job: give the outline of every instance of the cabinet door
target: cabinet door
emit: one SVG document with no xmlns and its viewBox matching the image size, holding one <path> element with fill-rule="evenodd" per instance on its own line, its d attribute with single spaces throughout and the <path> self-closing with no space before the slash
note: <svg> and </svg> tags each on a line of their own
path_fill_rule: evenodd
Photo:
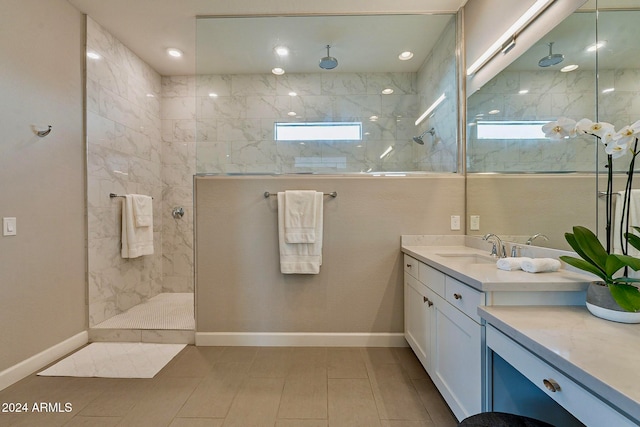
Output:
<svg viewBox="0 0 640 427">
<path fill-rule="evenodd" d="M 461 420 L 482 410 L 482 385 L 481 352 L 482 326 L 477 323 L 447 302 L 438 296 L 434 296 L 435 302 L 433 313 L 432 338 L 434 343 L 431 356 L 432 378 L 434 382 L 457 418 Z"/>
<path fill-rule="evenodd" d="M 429 307 L 432 303 L 426 296 L 426 287 L 409 274 L 405 274 L 404 296 L 405 312 L 405 338 L 428 373 L 430 370 L 430 352 L 429 352 L 431 337 L 431 311 Z"/>
</svg>

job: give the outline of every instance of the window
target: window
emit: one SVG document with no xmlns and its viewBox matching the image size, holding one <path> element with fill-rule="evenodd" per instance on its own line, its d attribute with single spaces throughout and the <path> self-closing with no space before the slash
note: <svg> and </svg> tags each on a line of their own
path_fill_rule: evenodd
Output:
<svg viewBox="0 0 640 427">
<path fill-rule="evenodd" d="M 275 141 L 358 141 L 362 139 L 362 122 L 319 122 L 297 123 L 283 123 L 275 122 Z"/>
<path fill-rule="evenodd" d="M 545 121 L 477 121 L 477 139 L 487 139 L 498 140 L 502 139 L 519 140 L 546 139 L 541 127 L 548 122 Z"/>
</svg>

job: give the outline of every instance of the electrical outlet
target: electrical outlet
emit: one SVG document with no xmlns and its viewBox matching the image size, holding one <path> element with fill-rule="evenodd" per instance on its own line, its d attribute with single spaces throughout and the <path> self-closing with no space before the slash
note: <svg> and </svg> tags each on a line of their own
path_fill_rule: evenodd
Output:
<svg viewBox="0 0 640 427">
<path fill-rule="evenodd" d="M 460 230 L 461 225 L 460 224 L 460 216 L 458 215 L 452 215 L 451 217 L 451 221 L 450 226 L 451 230 Z"/>
<path fill-rule="evenodd" d="M 470 218 L 470 230 L 476 231 L 480 230 L 480 216 L 478 215 L 471 215 Z"/>
</svg>

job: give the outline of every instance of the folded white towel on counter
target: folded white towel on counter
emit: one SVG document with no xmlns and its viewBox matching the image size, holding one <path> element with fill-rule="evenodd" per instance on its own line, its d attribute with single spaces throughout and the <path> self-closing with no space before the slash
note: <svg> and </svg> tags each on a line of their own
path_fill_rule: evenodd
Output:
<svg viewBox="0 0 640 427">
<path fill-rule="evenodd" d="M 316 224 L 316 191 L 308 190 L 292 190 L 284 192 L 285 196 L 284 224 L 285 232 L 285 241 L 288 243 L 314 243 L 316 238 L 315 232 Z"/>
<path fill-rule="evenodd" d="M 138 194 L 132 194 L 133 212 L 135 220 L 135 227 L 153 227 L 153 217 L 152 204 L 153 200 L 150 196 Z"/>
<path fill-rule="evenodd" d="M 554 272 L 559 270 L 561 266 L 560 260 L 549 258 L 531 258 L 522 262 L 521 267 L 523 271 L 531 273 L 548 272 Z"/>
<path fill-rule="evenodd" d="M 497 260 L 496 264 L 498 269 L 507 271 L 522 270 L 522 262 L 525 260 L 530 260 L 530 258 L 524 257 L 508 257 L 506 258 L 501 258 Z"/>
<path fill-rule="evenodd" d="M 278 202 L 278 232 L 279 242 L 280 264 L 281 273 L 286 274 L 318 274 L 322 263 L 323 229 L 323 193 L 315 192 L 315 199 L 316 220 L 315 229 L 315 241 L 312 243 L 287 243 L 284 228 L 286 204 L 284 192 L 279 192 L 277 196 Z"/>
</svg>

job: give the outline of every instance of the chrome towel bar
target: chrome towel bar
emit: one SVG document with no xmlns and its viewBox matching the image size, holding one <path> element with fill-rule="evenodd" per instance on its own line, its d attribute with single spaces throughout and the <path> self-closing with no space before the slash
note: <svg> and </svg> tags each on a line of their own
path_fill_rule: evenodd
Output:
<svg viewBox="0 0 640 427">
<path fill-rule="evenodd" d="M 277 196 L 277 193 L 271 193 L 267 191 L 263 193 L 264 197 L 267 198 L 271 196 Z M 323 193 L 323 195 L 328 196 L 330 196 L 334 198 L 337 197 L 337 192 L 333 191 L 334 192 L 327 193 Z"/>
<path fill-rule="evenodd" d="M 109 196 L 111 198 L 126 197 L 123 195 L 118 195 L 115 193 L 110 193 Z M 152 198 L 153 200 L 153 197 Z"/>
</svg>

